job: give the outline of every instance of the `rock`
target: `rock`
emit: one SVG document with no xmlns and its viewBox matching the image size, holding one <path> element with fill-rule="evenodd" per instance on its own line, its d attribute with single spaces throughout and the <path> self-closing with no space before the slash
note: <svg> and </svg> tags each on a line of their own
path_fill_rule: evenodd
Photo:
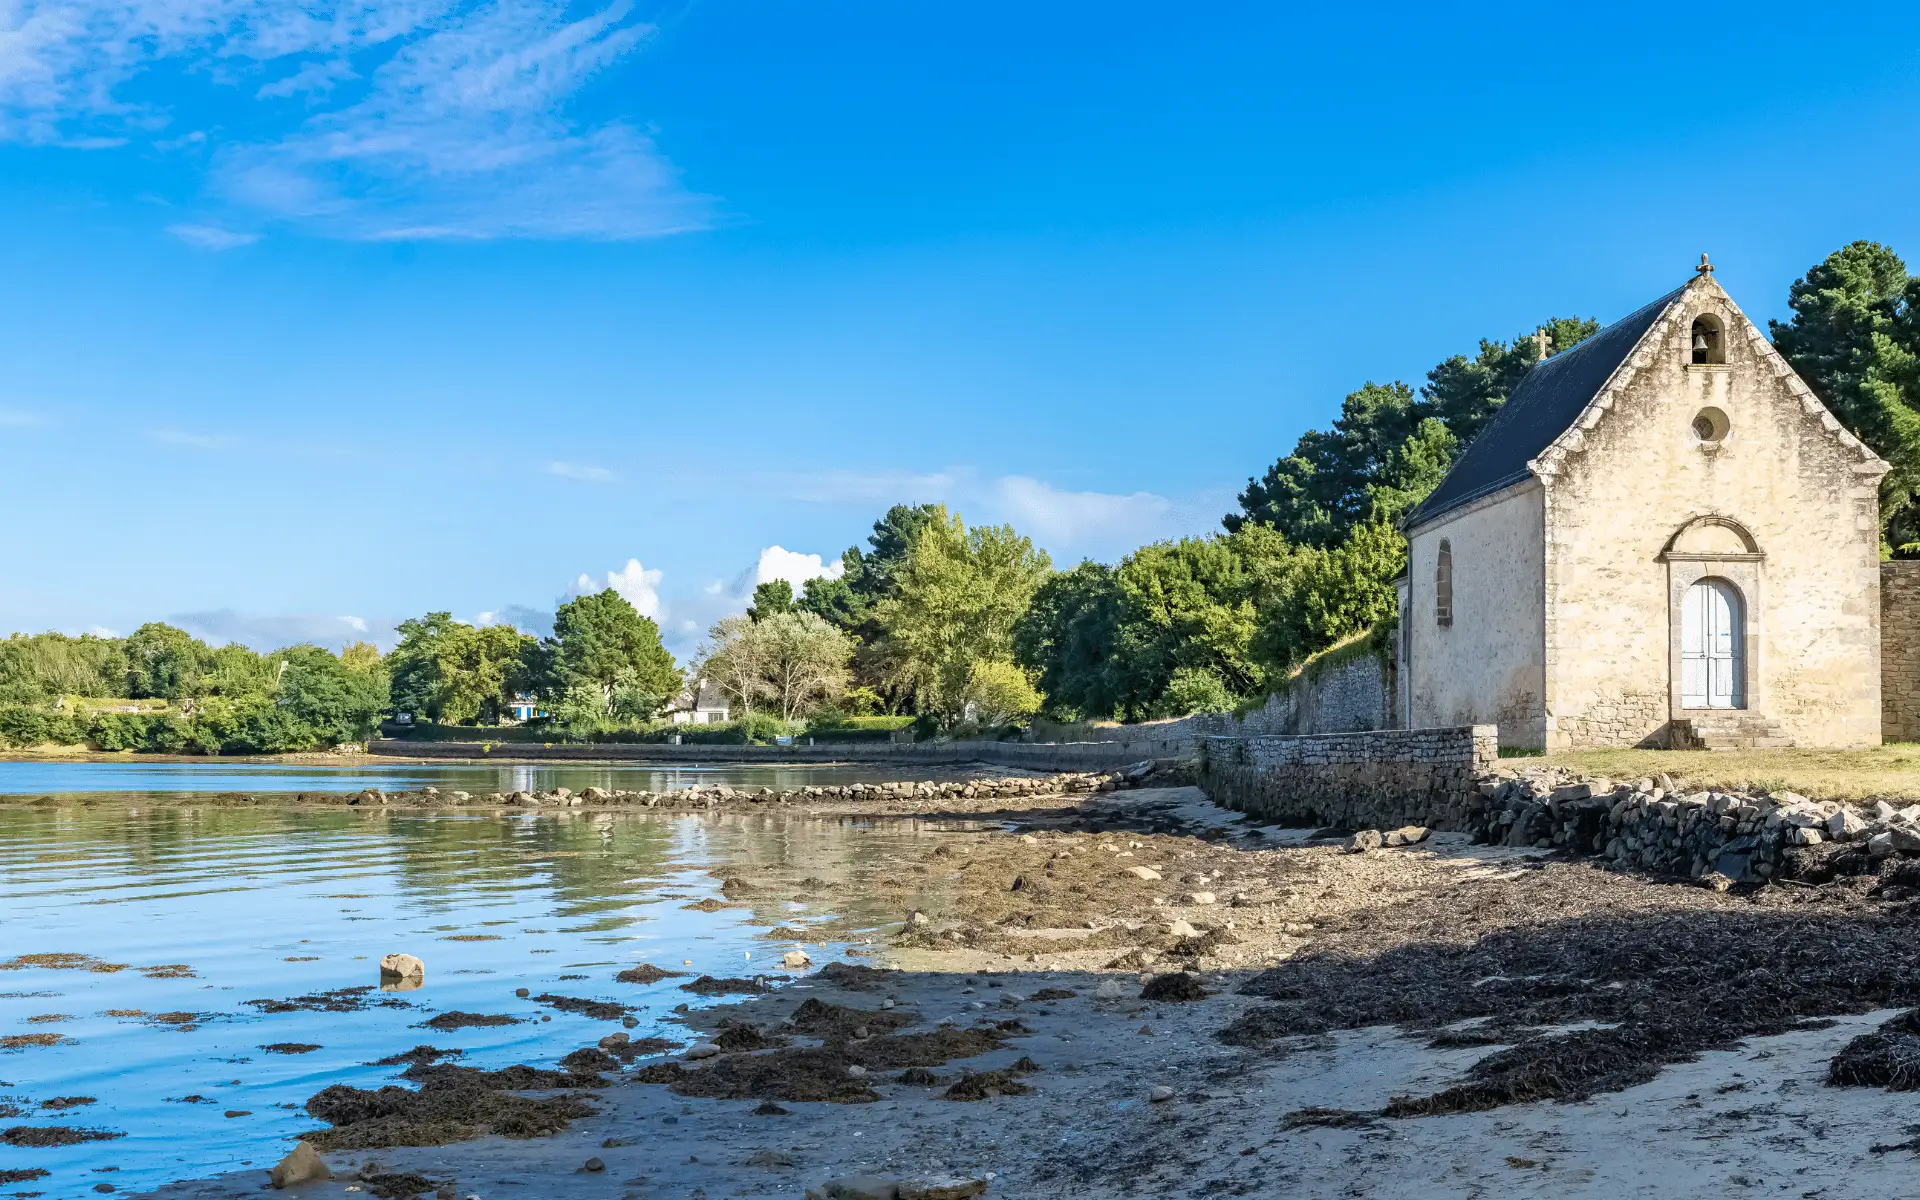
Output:
<svg viewBox="0 0 1920 1200">
<path fill-rule="evenodd" d="M 1353 834 L 1347 841 L 1344 847 L 1347 853 L 1364 853 L 1380 848 L 1383 843 L 1382 834 L 1376 830 L 1362 830 Z"/>
<path fill-rule="evenodd" d="M 943 1174 L 913 1177 L 900 1182 L 898 1192 L 899 1200 L 971 1200 L 986 1193 L 989 1181 L 985 1178 Z"/>
<path fill-rule="evenodd" d="M 863 1078 L 868 1074 L 867 1069 L 863 1066 L 856 1064 L 852 1064 L 846 1068 L 848 1076 L 855 1078 Z"/>
<path fill-rule="evenodd" d="M 1171 1087 L 1163 1085 L 1156 1085 L 1150 1090 L 1148 1099 L 1152 1103 L 1162 1103 L 1172 1100 L 1175 1093 Z"/>
<path fill-rule="evenodd" d="M 1152 868 L 1141 866 L 1133 866 L 1126 868 L 1128 873 L 1143 881 L 1157 881 L 1162 878 L 1160 873 Z"/>
<path fill-rule="evenodd" d="M 1384 846 L 1391 847 L 1414 845 L 1424 841 L 1430 834 L 1430 830 L 1424 826 L 1406 826 L 1385 832 L 1382 836 Z"/>
<path fill-rule="evenodd" d="M 1172 936 L 1178 938 L 1191 938 L 1200 936 L 1200 930 L 1184 920 L 1176 920 L 1170 923 L 1168 932 Z"/>
<path fill-rule="evenodd" d="M 378 789 L 368 788 L 352 796 L 348 801 L 348 805 L 386 804 L 385 795 Z"/>
<path fill-rule="evenodd" d="M 914 910 L 908 914 L 907 922 L 910 926 L 923 927 L 930 924 L 930 918 L 923 912 L 919 910 Z"/>
<path fill-rule="evenodd" d="M 424 962 L 414 955 L 403 953 L 392 953 L 384 956 L 380 963 L 380 969 L 383 980 L 400 980 L 412 977 L 424 978 Z"/>
<path fill-rule="evenodd" d="M 699 1043 L 689 1048 L 685 1053 L 685 1058 L 692 1060 L 704 1059 L 716 1056 L 722 1052 L 717 1047 L 709 1043 Z"/>
<path fill-rule="evenodd" d="M 1877 858 L 1889 857 L 1895 853 L 1891 831 L 1884 831 L 1873 835 L 1868 839 L 1867 852 L 1870 857 Z"/>
<path fill-rule="evenodd" d="M 1724 893 L 1734 884 L 1732 879 L 1718 871 L 1712 871 L 1703 875 L 1698 881 L 1700 886 L 1715 892 Z"/>
<path fill-rule="evenodd" d="M 1817 828 L 1796 825 L 1789 829 L 1787 839 L 1790 844 L 1808 846 L 1821 844 L 1824 839 L 1822 834 Z"/>
<path fill-rule="evenodd" d="M 1199 906 L 1213 905 L 1216 901 L 1215 894 L 1209 891 L 1197 891 L 1188 896 L 1189 903 Z"/>
<path fill-rule="evenodd" d="M 811 965 L 812 959 L 802 950 L 798 949 L 785 953 L 782 960 L 783 966 L 789 969 L 800 969 Z"/>
<path fill-rule="evenodd" d="M 1576 801 L 1590 799 L 1594 794 L 1594 787 L 1586 783 L 1574 783 L 1557 786 L 1551 794 L 1550 800 L 1558 802 Z"/>
<path fill-rule="evenodd" d="M 1826 824 L 1827 833 L 1832 840 L 1841 841 L 1855 840 L 1867 829 L 1867 823 L 1860 815 L 1849 809 L 1843 807 L 1830 816 Z"/>
<path fill-rule="evenodd" d="M 581 1169 L 582 1171 L 590 1173 L 597 1173 L 605 1170 L 605 1163 L 599 1157 L 591 1157 L 586 1160 Z"/>
<path fill-rule="evenodd" d="M 519 998 L 529 998 L 530 992 L 528 988 L 523 987 L 515 989 L 514 995 Z"/>
<path fill-rule="evenodd" d="M 899 1200 L 900 1190 L 897 1181 L 874 1175 L 863 1175 L 831 1180 L 806 1191 L 806 1200 Z"/>
<path fill-rule="evenodd" d="M 268 1172 L 273 1189 L 281 1189 L 312 1181 L 331 1179 L 333 1174 L 311 1145 L 305 1142 L 301 1142 Z"/>
<path fill-rule="evenodd" d="M 1094 996 L 1095 1001 L 1112 1001 L 1126 998 L 1128 989 L 1116 980 L 1108 980 L 1103 982 L 1095 989 Z"/>
</svg>

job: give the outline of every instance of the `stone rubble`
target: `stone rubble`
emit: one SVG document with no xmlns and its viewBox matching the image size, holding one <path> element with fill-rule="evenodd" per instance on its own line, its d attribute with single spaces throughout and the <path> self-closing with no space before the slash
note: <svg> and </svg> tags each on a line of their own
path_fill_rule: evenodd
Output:
<svg viewBox="0 0 1920 1200">
<path fill-rule="evenodd" d="M 373 788 L 344 798 L 347 805 L 410 805 L 473 804 L 521 807 L 639 807 L 677 810 L 855 801 L 887 802 L 992 798 L 1003 799 L 1060 794 L 1105 793 L 1143 786 L 1151 776 L 1167 773 L 1167 763 L 1143 762 L 1108 771 L 1064 772 L 1043 776 L 1011 776 L 954 781 L 905 781 L 806 786 L 776 791 L 770 788 L 746 789 L 718 785 L 659 792 L 587 787 L 576 794 L 564 786 L 547 792 L 519 791 L 476 797 L 464 792 L 443 793 L 429 786 L 416 793 L 385 794 Z"/>
<path fill-rule="evenodd" d="M 1625 869 L 1689 877 L 1711 888 L 1793 877 L 1814 864 L 1854 851 L 1869 861 L 1895 855 L 1920 855 L 1920 804 L 1897 809 L 1883 801 L 1868 810 L 1831 801 L 1816 801 L 1792 792 L 1677 791 L 1671 778 L 1565 780 L 1525 776 L 1481 779 L 1466 822 L 1477 841 L 1505 846 L 1563 850 L 1580 855 L 1597 855 Z"/>
</svg>

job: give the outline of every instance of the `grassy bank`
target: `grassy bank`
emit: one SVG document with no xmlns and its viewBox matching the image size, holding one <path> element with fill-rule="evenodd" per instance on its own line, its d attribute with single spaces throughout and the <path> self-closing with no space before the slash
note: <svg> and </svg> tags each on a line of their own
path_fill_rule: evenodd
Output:
<svg viewBox="0 0 1920 1200">
<path fill-rule="evenodd" d="M 1514 762 L 1548 763 L 1583 774 L 1630 779 L 1666 773 L 1685 789 L 1793 791 L 1816 799 L 1858 801 L 1882 799 L 1901 804 L 1920 802 L 1920 743 L 1902 743 L 1857 750 L 1790 749 L 1710 751 L 1601 750 L 1557 753 L 1541 758 Z"/>
</svg>

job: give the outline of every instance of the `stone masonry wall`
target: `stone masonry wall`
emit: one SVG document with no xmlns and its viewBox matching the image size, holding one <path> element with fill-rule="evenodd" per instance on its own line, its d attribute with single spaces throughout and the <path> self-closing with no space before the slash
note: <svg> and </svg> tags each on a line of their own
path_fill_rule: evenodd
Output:
<svg viewBox="0 0 1920 1200">
<path fill-rule="evenodd" d="M 1882 735 L 1884 741 L 1920 741 L 1920 561 L 1888 561 L 1881 564 L 1881 667 Z"/>
<path fill-rule="evenodd" d="M 1472 801 L 1479 797 L 1478 781 L 1498 763 L 1498 744 L 1495 726 L 1477 726 L 1301 736 L 1209 737 L 1200 742 L 1198 772 L 1201 785 L 1218 805 L 1289 824 L 1364 829 L 1419 825 L 1442 829 L 1468 829 Z"/>
</svg>

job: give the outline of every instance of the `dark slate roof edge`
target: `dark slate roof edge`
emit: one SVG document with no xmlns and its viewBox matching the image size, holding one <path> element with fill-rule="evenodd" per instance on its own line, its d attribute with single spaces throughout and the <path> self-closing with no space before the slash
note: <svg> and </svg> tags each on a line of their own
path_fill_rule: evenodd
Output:
<svg viewBox="0 0 1920 1200">
<path fill-rule="evenodd" d="M 1402 533 L 1409 533 L 1476 501 L 1512 487 L 1532 477 L 1532 471 L 1523 469 L 1490 482 L 1470 491 L 1451 498 L 1442 506 L 1430 513 L 1426 513 L 1418 507 L 1401 522 Z"/>
<path fill-rule="evenodd" d="M 1571 428 L 1595 397 L 1607 388 L 1659 318 L 1691 285 L 1683 285 L 1622 317 L 1575 346 L 1538 363 L 1521 382 L 1428 498 L 1402 520 L 1402 530 L 1410 530 L 1531 474 L 1531 468 L 1510 465 L 1518 449 L 1502 444 L 1509 428 L 1532 414 L 1532 409 L 1553 403 L 1551 390 L 1564 370 L 1578 370 L 1580 361 L 1597 350 L 1611 358 L 1602 376 L 1589 387 L 1580 388 L 1577 404 L 1545 441 L 1526 452 L 1522 463 L 1529 462 Z M 1506 457 L 1506 467 L 1494 481 L 1453 490 L 1449 487 L 1482 467 L 1482 459 Z"/>
</svg>

